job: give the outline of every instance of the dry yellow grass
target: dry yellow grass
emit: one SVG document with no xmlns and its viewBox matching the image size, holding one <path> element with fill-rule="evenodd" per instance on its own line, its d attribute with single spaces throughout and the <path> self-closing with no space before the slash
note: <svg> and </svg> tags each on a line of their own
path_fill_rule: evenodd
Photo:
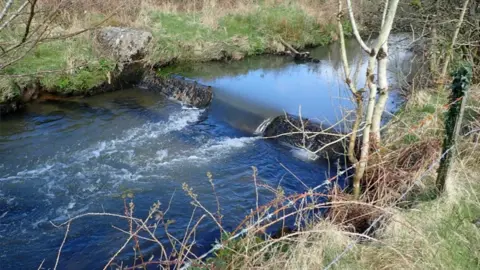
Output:
<svg viewBox="0 0 480 270">
<path fill-rule="evenodd" d="M 312 0 L 284 1 L 286 0 L 267 0 L 263 1 L 255 0 L 148 0 L 106 0 L 102 1 L 98 0 L 74 1 L 48 0 L 40 0 L 40 7 L 48 9 L 60 4 L 63 6 L 62 19 L 68 22 L 72 22 L 76 20 L 88 24 L 88 17 L 95 15 L 106 15 L 115 10 L 115 14 L 111 21 L 115 24 L 141 27 L 145 26 L 144 21 L 145 11 L 154 10 L 165 13 L 178 14 L 178 13 L 191 15 L 193 20 L 198 20 L 206 26 L 214 28 L 218 27 L 218 20 L 224 16 L 233 14 L 238 15 L 250 13 L 260 7 L 258 6 L 274 7 L 279 5 L 294 4 L 303 10 L 309 16 L 315 18 L 318 24 L 326 24 L 334 22 L 335 19 L 337 0 L 328 0 L 324 1 Z"/>
</svg>

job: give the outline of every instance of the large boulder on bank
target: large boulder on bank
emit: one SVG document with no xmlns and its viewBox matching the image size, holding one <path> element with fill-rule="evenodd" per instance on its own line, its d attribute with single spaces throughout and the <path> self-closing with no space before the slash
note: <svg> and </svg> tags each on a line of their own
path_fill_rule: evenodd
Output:
<svg viewBox="0 0 480 270">
<path fill-rule="evenodd" d="M 195 81 L 186 79 L 179 76 L 164 78 L 152 73 L 145 76 L 140 85 L 151 90 L 160 92 L 169 97 L 186 104 L 200 108 L 207 107 L 211 103 L 213 96 L 212 87 L 203 85 Z"/>
<path fill-rule="evenodd" d="M 324 131 L 327 129 L 320 124 L 306 119 L 287 114 L 276 117 L 268 124 L 263 133 L 263 136 L 267 138 L 271 138 L 294 147 L 305 148 L 312 152 L 315 152 L 324 147 L 324 149 L 316 154 L 319 156 L 337 157 L 344 153 L 344 147 L 345 139 L 342 140 L 342 134 L 332 130 Z"/>
<path fill-rule="evenodd" d="M 118 63 L 121 69 L 124 65 L 133 63 L 144 58 L 148 50 L 148 45 L 152 39 L 152 35 L 150 32 L 131 28 L 111 27 L 106 27 L 99 30 L 97 34 L 97 41 L 105 52 L 112 54 L 115 59 Z"/>
</svg>

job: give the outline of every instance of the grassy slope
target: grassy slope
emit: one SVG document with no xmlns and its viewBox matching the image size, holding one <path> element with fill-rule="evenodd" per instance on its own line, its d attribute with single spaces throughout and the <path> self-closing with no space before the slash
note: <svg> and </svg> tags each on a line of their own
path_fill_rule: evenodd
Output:
<svg viewBox="0 0 480 270">
<path fill-rule="evenodd" d="M 363 245 L 356 245 L 351 253 L 337 265 L 338 269 L 420 269 L 478 269 L 480 265 L 480 228 L 475 225 L 474 221 L 480 218 L 480 201 L 478 197 L 480 190 L 478 172 L 465 173 L 463 165 L 458 164 L 455 176 L 450 179 L 450 190 L 443 196 L 432 201 L 418 203 L 413 209 L 403 210 L 397 210 L 391 222 L 379 236 L 380 243 L 371 243 Z"/>
<path fill-rule="evenodd" d="M 334 269 L 480 269 L 480 224 L 475 226 L 474 221 L 480 221 L 480 175 L 478 169 L 478 154 L 480 150 L 476 142 L 468 138 L 461 143 L 461 159 L 456 163 L 455 168 L 447 183 L 446 192 L 436 199 L 431 193 L 434 188 L 435 174 L 427 175 L 409 197 L 411 208 L 406 209 L 398 208 L 389 209 L 393 214 L 388 224 L 374 236 L 376 240 L 363 243 L 356 243 L 350 251 L 335 264 Z M 400 148 L 420 140 L 427 140 L 443 136 L 441 131 L 443 119 L 443 105 L 448 103 L 446 95 L 423 90 L 412 96 L 403 109 L 397 115 L 399 121 L 390 126 L 385 139 L 387 144 L 389 139 L 399 142 L 397 134 L 406 134 L 396 147 Z M 327 247 L 321 243 L 320 254 L 311 254 L 311 258 L 322 257 L 314 260 L 317 264 L 309 266 L 318 269 L 323 268 L 331 262 L 351 243 L 351 239 L 345 239 Z M 422 128 L 418 128 L 414 135 L 410 128 L 426 118 L 430 119 Z M 471 97 L 469 104 L 478 107 L 479 97 Z M 472 91 L 478 91 L 478 87 L 474 87 Z"/>
<path fill-rule="evenodd" d="M 170 62 L 173 58 L 179 61 L 204 61 L 228 58 L 239 59 L 245 56 L 279 51 L 285 48 L 277 41 L 280 37 L 299 48 L 328 44 L 332 39 L 332 26 L 319 24 L 317 20 L 306 13 L 295 4 L 256 6 L 242 12 L 231 12 L 214 18 L 213 26 L 203 21 L 210 14 L 194 14 L 182 12 L 170 12 L 152 7 L 140 12 L 142 24 L 137 21 L 126 22 L 126 26 L 143 28 L 152 32 L 154 37 L 150 54 L 146 57 L 149 64 Z M 0 92 L 0 103 L 14 99 L 20 95 L 19 87 L 12 87 L 12 85 L 24 85 L 36 79 L 49 91 L 64 94 L 85 94 L 90 89 L 106 81 L 108 72 L 114 69 L 114 61 L 103 55 L 93 45 L 93 33 L 87 33 L 67 40 L 55 41 L 41 44 L 20 61 L 4 70 L 2 75 L 13 75 L 38 74 L 23 76 L 3 77 Z M 103 16 L 93 15 L 83 20 L 97 20 Z M 116 21 L 112 20 L 106 24 L 117 25 Z"/>
</svg>

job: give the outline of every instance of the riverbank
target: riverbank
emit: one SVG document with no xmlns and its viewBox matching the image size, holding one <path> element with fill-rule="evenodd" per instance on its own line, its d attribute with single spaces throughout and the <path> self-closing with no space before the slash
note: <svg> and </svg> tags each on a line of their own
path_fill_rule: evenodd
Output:
<svg viewBox="0 0 480 270">
<path fill-rule="evenodd" d="M 328 13 L 330 6 L 326 2 L 321 12 L 312 12 L 313 8 L 307 5 L 305 1 L 277 4 L 273 2 L 258 3 L 254 2 L 232 4 L 228 7 L 214 1 L 204 2 L 202 7 L 183 6 L 179 4 L 156 4 L 141 0 L 136 7 L 134 3 L 123 3 L 112 10 L 107 9 L 105 4 L 98 3 L 65 9 L 47 37 L 64 36 L 86 29 L 112 26 L 146 30 L 152 34 L 152 39 L 141 62 L 145 69 L 155 69 L 162 74 L 162 67 L 175 63 L 207 61 L 222 61 L 239 60 L 247 56 L 270 53 L 283 53 L 288 50 L 283 43 L 287 43 L 300 50 L 308 47 L 325 45 L 335 40 L 334 13 Z M 1 70 L 0 106 L 3 104 L 3 112 L 13 111 L 34 98 L 42 91 L 64 96 L 77 95 L 90 95 L 104 91 L 102 85 L 110 84 L 112 79 L 121 76 L 118 67 L 118 59 L 109 52 L 101 49 L 96 39 L 97 29 L 92 29 L 65 39 L 51 40 L 39 43 L 20 60 Z M 8 42 L 13 43 L 21 31 L 14 28 L 1 32 Z M 53 4 L 46 0 L 40 8 L 47 9 Z"/>
<path fill-rule="evenodd" d="M 376 181 L 377 188 L 383 188 L 381 197 L 376 197 L 374 203 L 363 197 L 359 202 L 343 192 L 331 194 L 331 204 L 304 205 L 295 211 L 296 220 L 308 220 L 304 228 L 275 236 L 259 239 L 255 232 L 262 232 L 263 223 L 253 224 L 243 239 L 223 242 L 226 247 L 215 253 L 216 257 L 209 260 L 212 266 L 229 269 L 393 269 L 475 269 L 479 267 L 480 251 L 480 201 L 478 197 L 480 190 L 478 171 L 479 136 L 474 134 L 479 124 L 480 86 L 476 85 L 470 91 L 475 94 L 469 99 L 462 131 L 463 138 L 459 144 L 459 157 L 446 184 L 445 192 L 438 197 L 435 184 L 436 170 L 441 154 L 441 143 L 444 132 L 443 126 L 445 107 L 448 102 L 447 95 L 431 89 L 416 90 L 386 128 L 385 143 L 381 150 L 383 159 L 372 162 L 368 173 L 376 178 L 366 181 Z M 334 211 L 329 212 L 326 218 L 322 216 L 313 219 L 308 215 L 312 209 L 331 207 Z M 268 221 L 272 224 L 283 220 L 281 215 Z M 383 175 L 376 174 L 378 170 L 383 171 Z M 305 199 L 315 195 L 306 194 Z M 363 222 L 367 225 L 359 230 Z M 295 201 L 297 196 L 289 199 Z M 389 166 L 395 162 L 394 168 Z"/>
</svg>

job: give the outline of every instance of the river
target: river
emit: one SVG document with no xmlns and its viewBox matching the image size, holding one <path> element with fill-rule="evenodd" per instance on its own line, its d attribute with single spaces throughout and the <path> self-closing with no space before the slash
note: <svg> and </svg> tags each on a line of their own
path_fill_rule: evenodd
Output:
<svg viewBox="0 0 480 270">
<path fill-rule="evenodd" d="M 153 203 L 160 201 L 162 210 L 169 209 L 165 217 L 170 220 L 169 231 L 173 236 L 181 237 L 192 216 L 191 200 L 181 188 L 184 183 L 191 187 L 205 207 L 215 213 L 217 193 L 223 216 L 223 225 L 226 230 L 233 230 L 256 205 L 256 195 L 251 166 L 258 168 L 258 180 L 274 187 L 280 187 L 288 194 L 298 193 L 320 184 L 338 169 L 326 160 L 308 161 L 302 154 L 286 146 L 259 138 L 254 131 L 266 119 L 286 112 L 329 123 L 342 119 L 345 111 L 352 108 L 342 80 L 342 71 L 337 44 L 312 50 L 312 56 L 321 60 L 320 63 L 296 63 L 287 57 L 273 56 L 259 56 L 232 63 L 203 63 L 182 67 L 181 74 L 213 86 L 214 98 L 212 105 L 204 110 L 187 107 L 140 87 L 84 98 L 73 98 L 67 101 L 48 101 L 31 103 L 24 112 L 6 116 L 0 123 L 0 269 L 36 269 L 45 259 L 44 266 L 53 267 L 65 230 L 51 225 L 64 222 L 71 217 L 92 212 L 124 213 L 123 194 L 134 195 L 135 217 L 145 217 Z M 123 244 L 128 236 L 113 227 L 128 228 L 126 221 L 111 217 L 86 217 L 73 222 L 62 252 L 59 269 L 102 269 L 109 259 Z M 195 252 L 200 253 L 208 250 L 220 234 L 213 221 L 207 218 L 197 228 Z M 407 69 L 412 55 L 401 46 L 391 45 L 390 77 L 399 82 L 398 71 Z M 365 66 L 362 53 L 354 42 L 348 42 L 348 52 L 353 65 Z M 134 254 L 130 245 L 115 261 L 130 264 Z M 147 255 L 159 252 L 156 243 L 142 242 L 142 251 Z M 274 197 L 267 189 L 259 188 L 259 204 L 266 203 Z M 394 112 L 402 100 L 394 93 L 387 110 Z M 214 193 L 206 173 L 211 172 L 215 186 Z M 398 36 L 396 43 L 405 44 L 405 36 Z M 159 239 L 167 239 L 160 229 L 157 235 Z M 194 221 L 202 214 L 202 210 L 196 210 Z M 360 73 L 359 86 L 363 82 Z"/>
</svg>

